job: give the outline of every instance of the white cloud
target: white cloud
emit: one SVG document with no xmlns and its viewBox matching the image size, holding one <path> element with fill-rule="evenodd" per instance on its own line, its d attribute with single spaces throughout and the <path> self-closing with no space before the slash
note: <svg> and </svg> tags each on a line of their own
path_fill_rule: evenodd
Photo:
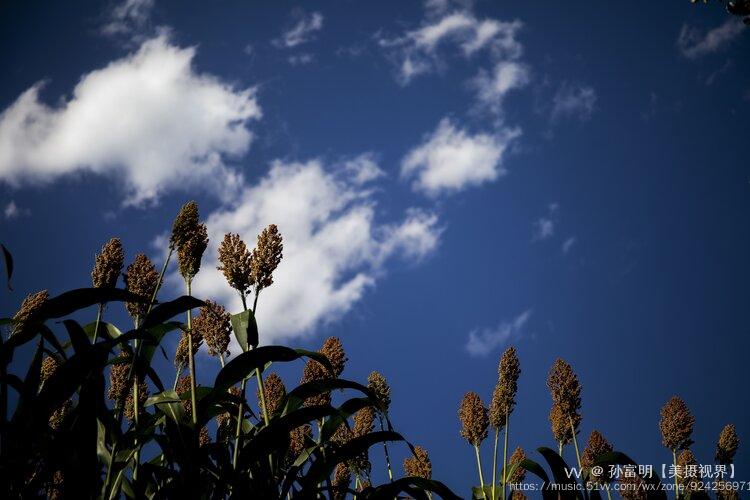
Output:
<svg viewBox="0 0 750 500">
<path fill-rule="evenodd" d="M 546 215 L 539 218 L 533 224 L 533 230 L 532 241 L 540 241 L 545 240 L 553 236 L 555 231 L 555 227 L 558 217 L 559 204 L 554 202 L 548 205 L 548 210 Z"/>
<path fill-rule="evenodd" d="M 718 51 L 726 47 L 742 33 L 744 29 L 743 21 L 730 17 L 723 24 L 704 33 L 700 30 L 696 28 L 683 25 L 676 43 L 678 49 L 683 56 L 690 59 L 695 59 Z"/>
<path fill-rule="evenodd" d="M 413 178 L 412 188 L 431 196 L 463 190 L 467 187 L 480 185 L 486 182 L 493 181 L 506 173 L 503 164 L 503 157 L 510 143 L 520 135 L 519 129 L 505 129 L 495 134 L 478 133 L 471 136 L 465 129 L 458 128 L 447 118 L 443 118 L 433 133 L 426 137 L 423 143 L 411 150 L 402 160 L 401 171 L 402 178 Z"/>
<path fill-rule="evenodd" d="M 479 102 L 482 106 L 487 107 L 496 113 L 500 113 L 502 108 L 502 104 L 505 97 L 510 91 L 524 87 L 530 82 L 529 71 L 526 65 L 513 61 L 501 61 L 496 64 L 491 73 L 481 70 L 477 76 L 472 80 L 471 85 L 475 88 Z"/>
<path fill-rule="evenodd" d="M 563 82 L 553 97 L 551 116 L 553 121 L 565 117 L 575 117 L 583 121 L 588 120 L 591 116 L 596 107 L 597 95 L 593 87 L 588 85 Z"/>
<path fill-rule="evenodd" d="M 12 219 L 17 218 L 23 216 L 27 216 L 31 214 L 29 209 L 22 208 L 17 205 L 13 199 L 4 207 L 4 214 L 6 219 Z"/>
<path fill-rule="evenodd" d="M 114 6 L 109 12 L 107 22 L 101 29 L 101 33 L 108 36 L 123 35 L 128 35 L 143 30 L 149 21 L 154 5 L 154 0 L 124 0 L 123 2 Z"/>
<path fill-rule="evenodd" d="M 347 163 L 326 167 L 319 159 L 301 163 L 275 161 L 268 173 L 255 184 L 246 186 L 237 202 L 210 214 L 207 219 L 210 244 L 193 287 L 195 295 L 220 300 L 233 311 L 241 309 L 237 293 L 229 288 L 217 267 L 217 247 L 226 232 L 239 233 L 248 244 L 253 245 L 259 232 L 270 223 L 277 224 L 284 240 L 284 257 L 274 276 L 274 285 L 260 294 L 258 313 L 262 343 L 273 343 L 285 338 L 312 333 L 319 326 L 334 321 L 350 310 L 377 281 L 389 259 L 396 257 L 418 260 L 436 249 L 441 232 L 436 215 L 418 210 L 408 210 L 399 223 L 383 223 L 378 220 L 372 189 L 364 183 L 379 167 L 367 164 L 372 160 L 364 156 Z"/>
<path fill-rule="evenodd" d="M 84 171 L 116 176 L 122 180 L 126 190 L 127 204 L 138 204 L 152 200 L 165 190 L 201 187 L 227 200 L 241 182 L 241 175 L 225 165 L 226 158 L 242 155 L 248 150 L 252 137 L 246 123 L 262 116 L 253 89 L 236 89 L 213 75 L 199 73 L 193 68 L 194 48 L 182 48 L 172 45 L 166 36 L 159 36 L 143 43 L 135 53 L 82 76 L 71 97 L 52 107 L 40 101 L 41 82 L 27 90 L 0 115 L 0 180 L 15 185 L 51 181 L 63 175 Z"/>
<path fill-rule="evenodd" d="M 575 237 L 568 237 L 563 243 L 561 249 L 562 247 L 562 252 L 565 254 L 569 253 L 575 244 L 576 244 L 577 240 Z"/>
<path fill-rule="evenodd" d="M 314 60 L 314 56 L 309 53 L 303 53 L 301 54 L 292 55 L 287 58 L 287 60 L 291 66 L 303 66 L 312 63 Z"/>
<path fill-rule="evenodd" d="M 295 14 L 298 19 L 294 25 L 288 30 L 283 33 L 280 38 L 273 41 L 274 45 L 280 48 L 292 48 L 312 40 L 316 32 L 321 30 L 323 26 L 323 22 L 324 18 L 320 12 L 314 12 L 309 15 L 299 12 Z"/>
<path fill-rule="evenodd" d="M 466 345 L 466 349 L 468 353 L 474 356 L 483 356 L 488 354 L 498 347 L 513 339 L 521 336 L 524 327 L 533 313 L 530 309 L 523 312 L 511 321 L 504 322 L 493 328 L 476 329 L 470 332 L 468 341 Z"/>
<path fill-rule="evenodd" d="M 554 235 L 555 222 L 551 219 L 546 217 L 540 217 L 534 224 L 534 233 L 533 240 L 544 240 L 549 238 Z"/>
<path fill-rule="evenodd" d="M 457 46 L 466 58 L 483 49 L 488 48 L 495 59 L 518 59 L 522 52 L 522 46 L 515 38 L 522 25 L 520 21 L 505 22 L 492 19 L 480 20 L 468 10 L 443 13 L 446 4 L 442 2 L 427 2 L 428 13 L 443 15 L 425 20 L 420 28 L 410 31 L 399 37 L 393 38 L 379 37 L 379 43 L 398 64 L 398 81 L 405 86 L 415 77 L 433 71 L 440 63 L 438 51 L 440 46 L 449 42 Z"/>
</svg>

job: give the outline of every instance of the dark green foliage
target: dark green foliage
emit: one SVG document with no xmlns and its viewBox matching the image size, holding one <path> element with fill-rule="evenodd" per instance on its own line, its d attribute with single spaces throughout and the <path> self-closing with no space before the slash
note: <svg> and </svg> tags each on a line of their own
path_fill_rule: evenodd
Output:
<svg viewBox="0 0 750 500">
<path fill-rule="evenodd" d="M 257 327 L 252 313 L 242 313 L 232 326 L 245 351 L 234 357 L 219 371 L 212 386 L 199 386 L 196 392 L 197 426 L 183 405 L 190 402 L 190 394 L 180 394 L 164 385 L 151 365 L 156 351 L 170 335 L 178 335 L 185 326 L 173 318 L 204 303 L 187 296 L 153 306 L 138 328 L 126 331 L 104 321 L 81 324 L 68 317 L 81 314 L 102 303 L 149 302 L 151 298 L 135 296 L 122 289 L 76 289 L 48 299 L 33 326 L 23 333 L 0 340 L 0 498 L 33 498 L 46 496 L 56 476 L 62 475 L 66 498 L 286 498 L 288 494 L 295 498 L 329 497 L 329 479 L 338 463 L 353 460 L 374 445 L 388 441 L 409 443 L 393 429 L 385 414 L 388 429 L 356 437 L 340 446 L 330 440 L 336 428 L 364 407 L 375 405 L 375 396 L 362 384 L 333 377 L 291 388 L 266 426 L 244 399 L 228 390 L 261 374 L 271 364 L 313 359 L 332 372 L 328 359 L 320 353 L 279 346 L 257 346 Z M 123 419 L 123 411 L 107 401 L 107 376 L 112 365 L 133 361 L 128 374 L 130 386 L 136 377 L 149 383 L 152 394 L 142 405 L 137 425 Z M 428 498 L 428 490 L 446 498 L 458 498 L 439 481 L 408 477 L 356 493 L 359 499 L 390 499 L 404 493 L 414 498 Z M 201 443 L 201 429 L 207 425 L 213 436 L 217 417 L 224 415 L 231 430 L 237 425 L 238 403 L 244 407 L 236 469 L 232 460 L 234 438 Z M 289 457 L 290 432 L 307 423 L 319 431 L 305 443 L 305 451 L 298 457 Z M 347 396 L 340 405 L 304 406 L 305 399 L 336 390 Z M 34 354 L 24 374 L 9 373 L 14 355 L 19 349 L 34 349 Z M 44 356 L 54 356 L 58 367 L 41 384 L 40 373 Z M 16 392 L 14 408 L 8 408 L 8 391 Z M 10 326 L 10 320 L 0 320 L 1 325 Z M 121 359 L 121 349 L 130 354 Z"/>
</svg>

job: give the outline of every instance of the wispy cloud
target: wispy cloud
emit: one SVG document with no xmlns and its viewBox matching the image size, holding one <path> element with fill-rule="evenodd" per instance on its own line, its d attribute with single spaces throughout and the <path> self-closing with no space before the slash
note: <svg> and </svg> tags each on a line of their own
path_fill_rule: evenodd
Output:
<svg viewBox="0 0 750 500">
<path fill-rule="evenodd" d="M 292 14 L 295 19 L 294 24 L 279 37 L 272 42 L 279 48 L 293 48 L 313 40 L 316 33 L 322 29 L 324 18 L 320 12 L 314 12 L 310 14 L 306 14 L 301 11 L 296 11 Z"/>
<path fill-rule="evenodd" d="M 122 178 L 128 204 L 139 204 L 154 200 L 166 189 L 200 187 L 226 198 L 241 184 L 241 174 L 224 164 L 224 157 L 242 155 L 248 150 L 253 136 L 247 123 L 262 116 L 253 89 L 236 89 L 213 75 L 197 72 L 192 65 L 196 49 L 177 47 L 164 35 L 145 42 L 132 54 L 82 76 L 69 99 L 59 101 L 56 107 L 47 106 L 38 98 L 43 86 L 40 82 L 28 89 L 0 115 L 0 179 L 13 185 L 43 183 L 77 172 L 86 171 Z"/>
<path fill-rule="evenodd" d="M 589 119 L 595 110 L 597 101 L 597 94 L 594 88 L 589 85 L 578 83 L 563 82 L 558 89 L 553 97 L 551 113 L 551 118 L 554 121 L 567 117 L 573 117 L 585 121 Z"/>
<path fill-rule="evenodd" d="M 503 165 L 503 159 L 508 147 L 521 133 L 516 129 L 508 129 L 495 134 L 478 133 L 474 134 L 458 127 L 449 118 L 444 118 L 433 133 L 429 134 L 420 145 L 411 150 L 402 160 L 401 177 L 413 180 L 412 185 L 413 189 L 433 197 L 444 194 L 460 191 L 468 187 L 480 185 L 486 182 L 493 181 L 507 173 Z"/>
<path fill-rule="evenodd" d="M 515 37 L 523 24 L 519 21 L 503 21 L 492 19 L 479 19 L 468 9 L 450 12 L 446 12 L 440 7 L 444 2 L 432 2 L 433 5 L 427 4 L 428 14 L 433 14 L 423 21 L 419 28 L 405 32 L 403 35 L 391 38 L 381 35 L 377 36 L 378 43 L 387 52 L 397 65 L 397 80 L 403 85 L 407 85 L 418 76 L 432 72 L 442 64 L 439 49 L 443 45 L 450 45 L 458 49 L 460 54 L 467 58 L 484 49 L 489 50 L 495 60 L 515 60 L 521 56 L 522 46 Z"/>
<path fill-rule="evenodd" d="M 100 30 L 103 35 L 110 36 L 126 35 L 140 38 L 149 23 L 154 4 L 154 0 L 125 0 L 115 5 L 107 12 L 106 21 Z"/>
<path fill-rule="evenodd" d="M 533 224 L 532 241 L 541 241 L 552 237 L 555 233 L 555 227 L 558 216 L 559 204 L 553 202 L 548 205 L 547 214 L 537 219 Z"/>
<path fill-rule="evenodd" d="M 291 66 L 302 66 L 310 64 L 314 61 L 314 55 L 309 53 L 302 53 L 289 56 L 287 60 Z"/>
<path fill-rule="evenodd" d="M 530 73 L 527 65 L 521 63 L 516 61 L 500 61 L 494 67 L 490 73 L 485 70 L 480 71 L 470 84 L 476 91 L 480 106 L 490 109 L 496 114 L 500 114 L 502 110 L 502 104 L 507 94 L 514 90 L 525 87 L 530 82 Z"/>
<path fill-rule="evenodd" d="M 563 243 L 561 247 L 563 254 L 568 254 L 572 249 L 577 242 L 577 238 L 575 237 L 568 237 Z"/>
<path fill-rule="evenodd" d="M 744 31 L 745 27 L 742 21 L 733 17 L 731 17 L 719 26 L 704 32 L 697 28 L 683 25 L 676 42 L 676 45 L 681 55 L 689 59 L 696 59 L 719 51 L 725 48 L 733 41 Z"/>
<path fill-rule="evenodd" d="M 31 211 L 28 209 L 19 207 L 12 199 L 4 208 L 4 216 L 8 220 L 30 215 Z"/>
<path fill-rule="evenodd" d="M 512 320 L 500 323 L 497 327 L 489 328 L 476 329 L 470 332 L 467 344 L 465 346 L 468 353 L 473 356 L 484 356 L 489 354 L 494 350 L 510 341 L 519 337 L 523 334 L 524 328 L 531 316 L 532 310 L 528 309 Z"/>
</svg>

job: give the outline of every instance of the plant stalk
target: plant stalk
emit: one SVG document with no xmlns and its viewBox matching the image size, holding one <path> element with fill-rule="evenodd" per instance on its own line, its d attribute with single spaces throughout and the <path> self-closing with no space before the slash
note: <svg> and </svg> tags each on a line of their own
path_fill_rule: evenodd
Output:
<svg viewBox="0 0 750 500">
<path fill-rule="evenodd" d="M 98 336 L 98 332 L 103 313 L 104 304 L 100 303 L 98 306 L 93 337 L 92 344 L 95 344 L 97 340 Z"/>
<path fill-rule="evenodd" d="M 509 437 L 509 416 L 506 412 L 505 419 L 504 446 L 503 461 L 502 485 L 503 491 L 503 499 L 505 499 L 506 491 L 507 475 L 506 471 L 507 463 L 508 441 Z"/>
<path fill-rule="evenodd" d="M 675 499 L 679 499 L 680 495 L 679 493 L 678 474 L 675 474 L 674 478 L 675 486 Z M 673 464 L 675 468 L 674 470 L 677 471 L 677 464 L 676 449 L 672 449 L 673 460 Z"/>
<path fill-rule="evenodd" d="M 475 452 L 478 470 L 482 495 L 483 498 L 486 498 L 484 482 L 480 456 L 479 449 L 478 445 L 474 445 Z"/>
<path fill-rule="evenodd" d="M 193 425 L 197 425 L 197 415 L 196 392 L 196 377 L 193 351 L 192 332 L 192 309 L 188 309 L 187 314 L 188 346 L 188 350 L 189 370 L 191 379 L 191 383 L 190 387 L 191 391 L 192 421 Z M 187 296 L 191 296 L 191 279 L 186 279 Z"/>
<path fill-rule="evenodd" d="M 496 496 L 496 480 L 497 458 L 497 453 L 499 432 L 499 428 L 495 428 L 494 436 L 493 455 L 492 478 L 492 500 L 495 500 Z M 505 499 L 505 491 L 503 487 L 502 496 L 503 500 Z"/>
<path fill-rule="evenodd" d="M 569 422 L 571 427 L 571 431 L 574 445 L 577 461 L 579 469 L 579 473 L 582 470 L 581 461 L 578 444 L 577 442 L 576 431 L 575 426 L 574 428 L 572 417 L 569 417 Z"/>
</svg>

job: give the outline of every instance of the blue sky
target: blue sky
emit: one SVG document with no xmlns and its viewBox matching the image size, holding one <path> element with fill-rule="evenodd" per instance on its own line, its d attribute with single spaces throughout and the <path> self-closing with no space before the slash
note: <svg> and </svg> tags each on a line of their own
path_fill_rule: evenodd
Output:
<svg viewBox="0 0 750 500">
<path fill-rule="evenodd" d="M 583 383 L 582 440 L 595 428 L 638 461 L 659 465 L 672 457 L 659 443 L 658 409 L 674 393 L 682 395 L 697 417 L 694 451 L 701 463 L 711 463 L 716 438 L 724 423 L 735 422 L 743 440 L 750 412 L 746 391 L 750 290 L 750 180 L 746 158 L 750 108 L 750 71 L 746 59 L 749 31 L 716 5 L 590 2 L 537 4 L 518 2 L 217 2 L 213 3 L 130 0 L 122 4 L 6 2 L 0 9 L 0 236 L 17 258 L 13 294 L 3 294 L 3 310 L 10 314 L 27 293 L 46 287 L 53 293 L 87 284 L 95 252 L 112 236 L 122 237 L 129 258 L 141 250 L 161 262 L 164 236 L 179 205 L 196 198 L 209 225 L 210 246 L 195 292 L 239 307 L 215 268 L 215 246 L 226 231 L 239 232 L 250 243 L 265 224 L 277 223 L 285 239 L 285 257 L 272 288 L 260 296 L 259 317 L 263 341 L 315 347 L 329 334 L 341 337 L 352 360 L 344 375 L 361 381 L 376 368 L 393 384 L 393 421 L 405 435 L 431 452 L 435 475 L 461 493 L 476 482 L 472 450 L 458 435 L 457 406 L 464 392 L 472 389 L 489 400 L 501 351 L 510 344 L 518 347 L 523 370 L 510 443 L 528 449 L 553 444 L 547 420 L 550 400 L 544 384 L 548 368 L 558 355 L 571 363 Z M 738 477 L 748 479 L 749 455 L 741 448 L 737 463 Z M 208 381 L 217 364 L 206 356 L 201 365 Z M 300 366 L 282 371 L 289 383 L 296 382 Z M 120 311 L 110 310 L 112 320 L 127 321 Z"/>
</svg>

